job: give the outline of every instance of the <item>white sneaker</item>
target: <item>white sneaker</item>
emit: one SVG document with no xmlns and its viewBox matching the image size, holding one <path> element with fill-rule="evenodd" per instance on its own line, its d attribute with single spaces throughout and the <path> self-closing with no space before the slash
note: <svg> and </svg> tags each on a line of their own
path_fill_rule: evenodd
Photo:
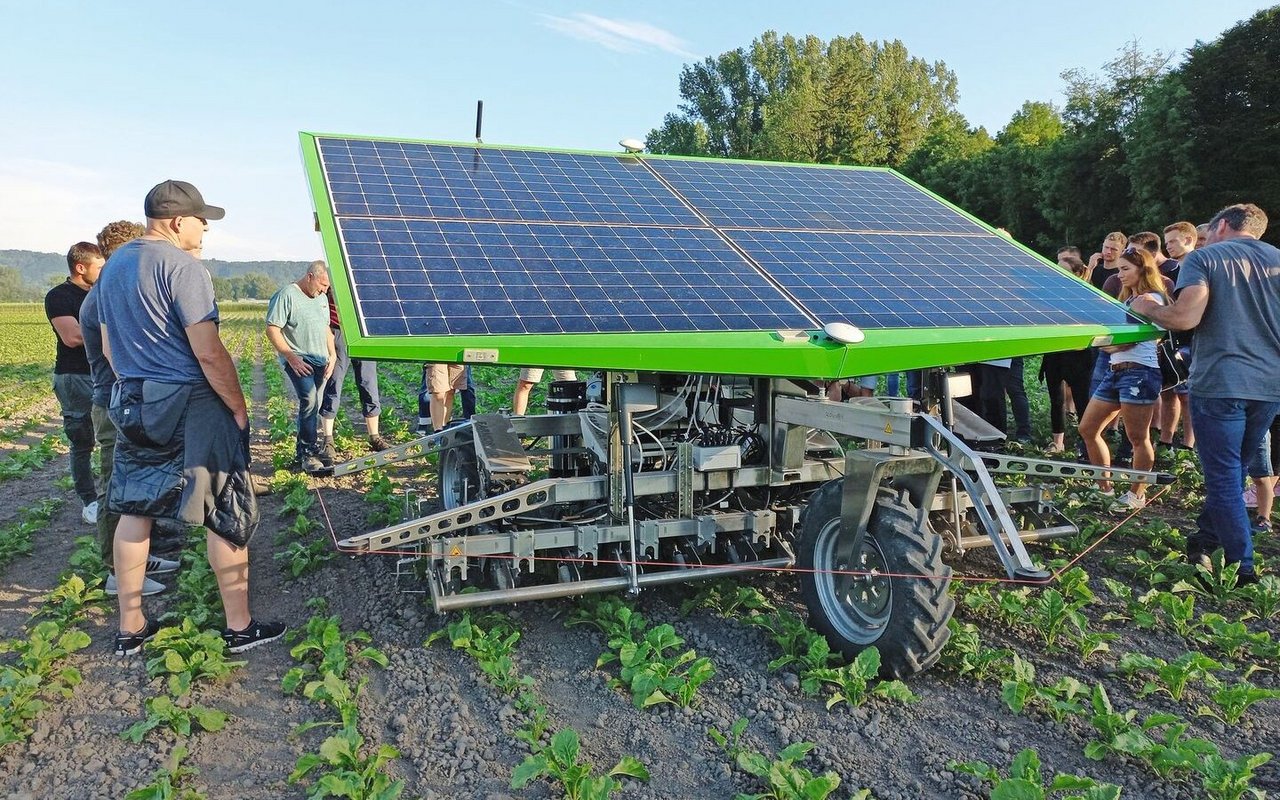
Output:
<svg viewBox="0 0 1280 800">
<path fill-rule="evenodd" d="M 1145 498 L 1139 496 L 1130 491 L 1125 491 L 1116 501 L 1113 507 L 1118 511 L 1138 510 L 1143 509 L 1146 504 Z"/>
<path fill-rule="evenodd" d="M 171 573 L 175 571 L 180 567 L 180 563 L 176 561 L 164 559 L 154 555 L 149 555 L 146 564 L 146 575 Z"/>
<path fill-rule="evenodd" d="M 162 592 L 166 589 L 165 585 L 144 576 L 142 591 L 142 596 L 151 596 Z M 118 596 L 118 588 L 116 576 L 113 574 L 109 574 L 104 587 L 105 593 L 111 596 Z"/>
<path fill-rule="evenodd" d="M 82 519 L 86 524 L 93 525 L 97 525 L 98 513 L 98 503 L 96 500 L 84 506 L 82 513 Z"/>
</svg>

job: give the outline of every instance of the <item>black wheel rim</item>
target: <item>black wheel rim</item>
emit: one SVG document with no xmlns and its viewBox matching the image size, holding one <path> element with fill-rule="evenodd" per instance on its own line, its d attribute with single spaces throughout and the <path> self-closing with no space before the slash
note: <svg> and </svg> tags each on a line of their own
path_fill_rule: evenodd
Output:
<svg viewBox="0 0 1280 800">
<path fill-rule="evenodd" d="M 826 610 L 829 621 L 843 639 L 859 644 L 870 644 L 880 638 L 891 617 L 892 609 L 892 580 L 886 576 L 886 560 L 874 536 L 865 536 L 859 553 L 850 553 L 846 559 L 837 546 L 842 535 L 840 518 L 831 520 L 819 533 L 814 554 L 815 583 L 819 600 Z"/>
<path fill-rule="evenodd" d="M 478 484 L 478 476 L 470 460 L 465 457 L 461 448 L 452 448 L 441 454 L 441 479 L 440 483 L 441 501 L 446 509 L 457 508 L 470 502 L 477 496 Z"/>
</svg>

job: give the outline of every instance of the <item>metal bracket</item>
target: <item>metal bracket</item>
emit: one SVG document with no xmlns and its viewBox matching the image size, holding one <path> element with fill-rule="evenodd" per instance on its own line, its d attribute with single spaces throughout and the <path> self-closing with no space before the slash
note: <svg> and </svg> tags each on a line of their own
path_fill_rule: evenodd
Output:
<svg viewBox="0 0 1280 800">
<path fill-rule="evenodd" d="M 973 508 L 990 538 L 995 551 L 1010 578 L 1033 580 L 1046 580 L 1050 574 L 1032 561 L 987 468 L 979 456 L 967 446 L 937 418 L 923 414 L 918 417 L 933 430 L 934 435 L 925 437 L 924 448 L 959 480 L 973 501 Z M 946 453 L 938 447 L 937 441 L 945 441 L 949 447 Z"/>
<path fill-rule="evenodd" d="M 865 538 L 867 525 L 883 480 L 891 477 L 918 475 L 930 475 L 926 482 L 935 486 L 941 474 L 941 467 L 934 458 L 922 454 L 900 455 L 882 449 L 872 450 L 851 450 L 846 453 L 846 474 L 842 485 L 841 508 L 841 530 L 853 534 L 840 537 L 837 543 L 836 563 L 853 563 L 853 555 L 860 552 Z M 918 506 L 917 525 L 927 518 L 928 508 L 918 508 L 924 503 L 922 497 L 913 498 Z"/>
<path fill-rule="evenodd" d="M 465 433 L 466 441 L 471 441 L 471 426 L 468 422 L 463 424 L 425 436 L 419 437 L 407 442 L 370 455 L 348 461 L 333 467 L 333 476 L 337 477 L 368 469 L 387 465 L 411 458 L 429 454 L 459 443 L 454 441 L 455 437 L 460 437 Z"/>
<path fill-rule="evenodd" d="M 677 476 L 677 491 L 678 517 L 683 518 L 689 518 L 693 516 L 694 495 L 693 486 L 694 465 L 693 460 L 693 444 L 689 442 L 681 442 L 676 444 L 676 453 L 675 468 Z"/>
</svg>

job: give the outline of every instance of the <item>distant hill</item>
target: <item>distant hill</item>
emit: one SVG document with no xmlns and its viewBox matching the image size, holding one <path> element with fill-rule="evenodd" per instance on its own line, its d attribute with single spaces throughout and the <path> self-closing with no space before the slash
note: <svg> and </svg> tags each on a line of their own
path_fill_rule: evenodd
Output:
<svg viewBox="0 0 1280 800">
<path fill-rule="evenodd" d="M 65 255 L 22 250 L 0 250 L 0 302 L 38 299 L 51 284 L 64 278 L 67 273 Z M 272 285 L 271 292 L 296 278 L 303 272 L 309 261 L 225 261 L 210 259 L 204 262 L 215 278 L 234 279 L 253 274 L 265 275 Z"/>
</svg>

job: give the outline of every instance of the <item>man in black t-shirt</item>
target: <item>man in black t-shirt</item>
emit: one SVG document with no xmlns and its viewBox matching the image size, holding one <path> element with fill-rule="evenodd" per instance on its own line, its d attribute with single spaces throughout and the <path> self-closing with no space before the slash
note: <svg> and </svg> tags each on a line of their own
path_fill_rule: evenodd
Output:
<svg viewBox="0 0 1280 800">
<path fill-rule="evenodd" d="M 53 387 L 61 406 L 64 428 L 71 447 L 70 468 L 75 490 L 83 503 L 82 518 L 87 524 L 96 524 L 98 512 L 97 493 L 90 463 L 95 439 L 91 416 L 92 396 L 92 381 L 79 323 L 79 312 L 86 295 L 97 280 L 105 260 L 97 245 L 80 241 L 67 252 L 68 278 L 46 294 L 44 302 L 46 315 L 56 335 L 56 356 Z"/>
<path fill-rule="evenodd" d="M 1118 273 L 1117 259 L 1128 244 L 1128 237 L 1122 232 L 1116 231 L 1108 234 L 1105 238 L 1100 252 L 1093 254 L 1088 261 L 1089 273 L 1088 281 L 1097 288 L 1102 290 L 1108 278 Z"/>
</svg>

